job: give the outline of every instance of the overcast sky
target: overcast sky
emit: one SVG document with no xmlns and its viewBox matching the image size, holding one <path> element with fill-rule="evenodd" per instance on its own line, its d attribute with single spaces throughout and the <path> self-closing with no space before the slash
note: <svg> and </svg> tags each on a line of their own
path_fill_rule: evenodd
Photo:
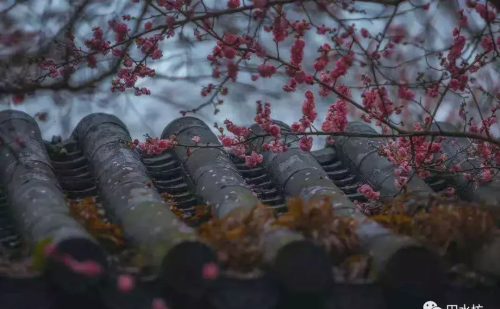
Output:
<svg viewBox="0 0 500 309">
<path fill-rule="evenodd" d="M 152 95 L 137 97 L 131 92 L 124 94 L 109 94 L 110 80 L 103 85 L 102 91 L 108 93 L 82 97 L 67 93 L 59 93 L 55 99 L 52 93 L 40 93 L 15 108 L 33 115 L 41 111 L 49 112 L 48 122 L 40 124 L 45 139 L 49 139 L 54 135 L 70 136 L 71 131 L 82 118 L 91 113 L 102 112 L 116 115 L 127 125 L 133 137 L 139 138 L 146 133 L 157 137 L 169 122 L 181 116 L 179 110 L 187 108 L 192 108 L 206 101 L 200 94 L 202 85 L 212 82 L 211 78 L 200 78 L 195 81 L 171 80 L 176 78 L 211 75 L 211 69 L 206 57 L 216 43 L 213 41 L 197 43 L 189 49 L 176 38 L 166 40 L 163 50 L 163 60 L 148 63 L 156 72 L 168 77 L 168 79 L 158 78 L 141 80 L 137 85 L 151 88 Z M 260 79 L 256 82 L 250 81 L 250 75 L 240 72 L 238 81 L 249 86 L 228 84 L 231 95 L 227 97 L 219 115 L 213 115 L 213 107 L 208 107 L 196 115 L 211 125 L 215 122 L 222 123 L 227 117 L 238 124 L 250 124 L 255 114 L 255 102 L 259 100 L 271 102 L 273 107 L 272 117 L 290 124 L 300 119 L 304 90 L 300 90 L 295 93 L 285 93 L 280 89 L 288 81 L 284 76 L 270 79 Z M 437 35 L 449 38 L 452 30 L 452 18 L 435 8 L 437 2 L 432 4 L 430 11 L 435 12 L 428 25 L 433 26 Z M 420 34 L 422 25 L 418 22 L 426 12 L 420 11 L 395 18 L 392 24 L 405 24 L 412 23 L 412 35 Z M 311 66 L 317 54 L 316 50 L 324 41 L 312 31 L 305 40 L 310 44 L 305 56 L 306 68 Z M 126 1 L 109 1 L 110 5 L 98 10 L 102 16 L 93 21 L 104 26 L 114 12 L 121 12 Z M 59 8 L 62 12 L 67 1 L 38 0 L 36 8 L 31 8 L 35 14 L 40 14 L 49 9 Z M 356 29 L 367 28 L 374 34 L 382 30 L 388 19 L 356 22 Z M 390 14 L 393 8 L 367 4 L 362 7 L 368 12 L 364 17 L 370 17 Z M 336 101 L 334 95 L 318 102 L 318 119 L 315 124 L 320 127 L 329 105 Z M 447 102 L 438 115 L 438 120 L 445 119 L 449 113 L 457 108 L 453 98 L 447 97 Z M 262 34 L 261 41 L 271 50 L 275 47 L 269 34 Z M 247 18 L 227 21 L 246 30 Z M 287 40 L 280 51 L 280 56 L 286 59 L 291 41 Z M 49 22 L 45 24 L 48 32 L 57 33 L 57 22 Z M 356 18 L 360 15 L 337 12 L 337 18 Z M 81 35 L 88 33 L 94 24 L 88 24 L 78 30 Z M 88 69 L 78 73 L 78 78 L 86 78 L 92 74 Z M 346 78 L 346 85 L 362 86 L 351 77 Z M 321 148 L 325 140 L 317 138 L 313 148 Z M 291 11 L 288 16 L 291 21 L 303 17 Z M 418 55 L 418 51 L 407 46 L 407 55 Z M 331 24 L 326 16 L 322 16 L 323 20 L 317 20 L 317 24 Z M 451 42 L 432 42 L 434 49 Z M 400 5 L 399 11 L 410 9 L 409 4 Z M 27 12 L 19 9 L 16 16 L 22 17 Z M 10 108 L 4 99 L 0 109 Z M 354 93 L 354 100 L 360 101 L 359 93 Z M 56 106 L 55 102 L 67 102 L 62 106 Z M 42 3 L 53 3 L 52 7 L 42 5 Z M 190 35 L 193 31 L 185 31 Z M 259 62 L 252 62 L 255 66 Z"/>
</svg>

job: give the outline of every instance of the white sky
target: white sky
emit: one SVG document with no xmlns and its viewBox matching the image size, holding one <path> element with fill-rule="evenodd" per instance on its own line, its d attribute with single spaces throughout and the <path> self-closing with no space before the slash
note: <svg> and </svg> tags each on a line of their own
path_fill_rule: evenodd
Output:
<svg viewBox="0 0 500 309">
<path fill-rule="evenodd" d="M 40 123 L 44 138 L 48 139 L 57 134 L 67 138 L 70 132 L 83 117 L 91 113 L 102 112 L 116 115 L 128 126 L 133 138 L 139 138 L 146 133 L 157 137 L 169 122 L 181 116 L 179 112 L 183 104 L 192 108 L 206 101 L 200 95 L 201 85 L 209 83 L 210 79 L 200 80 L 194 83 L 179 81 L 173 82 L 165 80 L 146 78 L 136 85 L 149 87 L 154 94 L 163 97 L 147 96 L 136 97 L 132 93 L 107 95 L 104 99 L 100 94 L 91 98 L 74 99 L 71 94 L 61 93 L 62 101 L 73 101 L 63 107 L 56 107 L 50 94 L 38 93 L 35 97 L 27 99 L 26 103 L 14 108 L 33 115 L 40 111 L 49 111 L 49 120 L 45 123 Z M 260 79 L 255 83 L 251 83 L 248 75 L 240 74 L 239 79 L 255 86 L 255 89 L 243 89 L 244 96 L 239 93 L 239 89 L 232 87 L 231 82 L 227 84 L 233 93 L 227 98 L 218 115 L 213 116 L 213 108 L 208 107 L 196 116 L 201 118 L 210 125 L 215 122 L 222 123 L 227 117 L 238 124 L 249 124 L 253 121 L 256 100 L 272 102 L 274 118 L 290 124 L 300 118 L 304 90 L 293 93 L 283 93 L 280 89 L 288 80 L 284 78 Z M 163 60 L 149 63 L 157 72 L 169 76 L 184 77 L 188 74 L 211 75 L 211 70 L 207 61 L 203 61 L 190 68 L 185 67 L 173 72 L 179 61 L 185 58 L 185 50 L 176 43 L 176 39 L 168 39 L 163 48 Z M 307 39 L 308 43 L 312 43 L 310 48 L 306 50 L 305 67 L 312 65 L 317 49 L 325 40 L 312 32 Z M 431 24 L 447 38 L 453 29 L 449 18 L 438 12 Z M 53 3 L 51 7 L 63 11 L 67 1 L 39 0 L 36 6 L 30 6 L 32 14 L 41 14 L 47 11 L 47 6 L 41 4 Z M 102 24 L 112 17 L 113 12 L 120 12 L 120 6 L 131 1 L 106 1 L 113 4 L 106 9 L 99 9 L 102 18 L 96 20 Z M 357 29 L 368 28 L 373 35 L 382 29 L 387 21 L 381 20 L 356 22 Z M 319 118 L 315 124 L 320 127 L 329 105 L 335 101 L 335 97 L 331 96 L 317 103 Z M 192 55 L 198 58 L 203 58 L 210 52 L 215 43 L 211 41 L 207 43 L 197 44 L 192 50 Z M 396 17 L 394 23 L 406 23 L 411 20 L 415 26 L 410 27 L 415 35 L 422 29 L 420 24 L 415 22 L 415 18 L 421 18 L 421 12 L 401 18 Z M 367 4 L 363 6 L 369 12 L 366 16 L 386 15 L 392 12 L 390 7 L 375 6 Z M 438 112 L 438 120 L 443 120 L 452 111 L 456 110 L 457 103 L 450 101 Z M 268 34 L 262 36 L 262 42 L 272 49 L 275 45 Z M 47 30 L 57 32 L 57 23 L 50 20 L 44 24 Z M 287 58 L 290 39 L 280 51 L 281 57 Z M 322 148 L 324 140 L 317 137 L 313 148 Z M 338 13 L 338 18 L 354 18 L 358 16 Z M 91 72 L 86 70 L 76 76 L 85 79 Z M 17 16 L 26 18 L 27 10 L 18 10 Z M 290 12 L 288 16 L 290 20 L 304 17 Z M 63 114 L 70 108 L 69 118 L 60 119 L 59 115 Z M 323 20 L 314 21 L 318 24 L 329 24 L 328 17 Z M 279 99 L 275 98 L 267 93 L 277 93 L 282 95 Z M 89 24 L 87 29 L 80 29 L 84 34 L 95 24 Z M 411 54 L 415 54 L 415 50 L 409 47 L 405 50 Z M 246 27 L 247 20 L 243 19 L 240 23 L 241 27 Z M 400 6 L 400 11 L 410 8 L 407 4 Z M 10 108 L 4 102 L 0 109 Z M 104 87 L 109 89 L 111 83 L 107 82 Z M 360 96 L 354 96 L 355 101 L 360 101 Z M 433 3 L 430 12 L 437 4 Z M 450 43 L 443 41 L 442 45 Z M 188 35 L 193 31 L 186 31 Z M 167 60 L 174 56 L 173 60 Z M 64 129 L 70 127 L 69 131 Z"/>
</svg>

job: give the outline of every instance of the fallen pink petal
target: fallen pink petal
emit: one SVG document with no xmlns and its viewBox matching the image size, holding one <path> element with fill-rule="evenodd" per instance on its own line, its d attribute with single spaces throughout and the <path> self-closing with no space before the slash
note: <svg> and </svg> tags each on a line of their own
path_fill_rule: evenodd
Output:
<svg viewBox="0 0 500 309">
<path fill-rule="evenodd" d="M 130 275 L 124 274 L 125 275 L 120 275 L 117 280 L 117 289 L 121 292 L 128 292 L 132 290 L 135 286 L 135 282 L 134 278 Z"/>
<path fill-rule="evenodd" d="M 152 302 L 151 309 L 169 309 L 169 308 L 166 304 L 164 300 L 160 298 L 154 298 Z"/>
<path fill-rule="evenodd" d="M 203 267 L 202 272 L 202 276 L 206 279 L 214 280 L 219 274 L 219 267 L 213 262 L 209 262 L 211 263 L 206 263 Z"/>
</svg>

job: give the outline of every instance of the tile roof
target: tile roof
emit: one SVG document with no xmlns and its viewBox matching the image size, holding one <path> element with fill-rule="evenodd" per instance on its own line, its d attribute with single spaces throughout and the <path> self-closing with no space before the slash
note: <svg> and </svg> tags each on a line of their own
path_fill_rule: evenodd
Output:
<svg viewBox="0 0 500 309">
<path fill-rule="evenodd" d="M 0 302 L 10 308 L 34 308 L 35 303 L 44 308 L 73 307 L 77 304 L 102 308 L 145 308 L 157 291 L 166 289 L 181 298 L 189 298 L 204 288 L 201 280 L 188 271 L 216 258 L 208 246 L 197 241 L 195 227 L 184 224 L 166 205 L 161 193 L 172 194 L 179 210 L 187 217 L 197 212 L 195 206 L 206 203 L 212 206 L 212 215 L 221 218 L 229 213 L 244 212 L 260 201 L 279 212 L 286 212 L 285 197 L 300 193 L 306 199 L 315 194 L 343 193 L 334 195 L 333 205 L 339 213 L 361 219 L 365 218 L 352 201 L 367 201 L 357 190 L 363 183 L 368 183 L 383 196 L 394 196 L 399 193 L 394 187 L 394 165 L 376 154 L 373 140 L 362 138 L 338 138 L 337 144 L 312 152 L 298 150 L 298 139 L 288 137 L 289 151 L 283 154 L 263 153 L 264 161 L 258 166 L 249 169 L 240 158 L 219 148 L 193 148 L 189 157 L 184 146 L 178 146 L 157 156 L 142 156 L 123 143 L 132 141 L 127 128 L 115 115 L 92 114 L 81 120 L 67 141 L 54 136 L 51 142 L 43 142 L 37 122 L 27 114 L 16 111 L 2 111 L 0 115 L 0 174 L 3 184 L 0 193 L 0 245 L 17 259 L 25 257 L 25 247 L 33 252 L 41 241 L 51 239 L 60 252 L 70 254 L 78 260 L 93 259 L 106 266 L 106 275 L 114 279 L 123 269 L 127 255 L 108 251 L 72 215 L 66 201 L 94 196 L 100 221 L 121 224 L 126 248 L 139 249 L 148 266 L 145 270 L 153 279 L 142 282 L 136 292 L 124 296 L 108 284 L 98 284 L 98 288 L 82 294 L 73 288 L 87 286 L 95 287 L 95 283 L 62 269 L 58 264 L 50 265 L 46 275 L 20 279 L 0 277 Z M 436 256 L 407 237 L 395 235 L 372 221 L 359 224 L 357 231 L 363 251 L 372 253 L 379 278 L 398 286 L 371 284 L 338 284 L 329 296 L 335 304 L 324 308 L 383 308 L 396 301 L 402 287 L 423 293 L 418 309 L 438 287 L 441 279 L 441 262 Z M 287 230 L 265 238 L 266 258 L 274 268 L 279 280 L 288 280 L 320 271 L 315 277 L 321 277 L 321 256 L 310 250 L 302 236 Z M 212 287 L 208 301 L 213 308 L 275 308 L 283 294 L 268 276 L 247 280 L 224 277 Z M 408 190 L 415 193 L 415 203 L 430 194 L 454 185 L 464 200 L 496 203 L 500 201 L 499 179 L 478 188 L 460 178 L 449 175 L 434 174 L 424 180 L 414 176 L 408 184 Z M 162 138 L 175 134 L 181 145 L 192 145 L 191 137 L 197 135 L 205 142 L 221 144 L 208 126 L 197 118 L 183 117 L 172 122 L 163 131 Z M 500 276 L 499 263 L 490 264 L 500 256 L 500 241 L 476 254 L 479 268 Z M 443 297 L 448 303 L 469 302 L 468 294 L 449 287 Z M 352 122 L 346 129 L 351 132 L 374 132 L 367 124 Z M 473 300 L 482 304 L 493 300 L 491 290 L 485 289 Z M 287 254 L 287 245 L 296 243 L 305 253 L 292 258 Z M 452 155 L 458 147 L 467 147 L 467 140 L 459 140 L 456 147 L 445 142 L 445 151 Z M 262 133 L 258 126 L 252 126 L 253 135 Z M 396 291 L 390 298 L 383 297 L 387 291 Z M 276 121 L 285 131 L 291 129 L 283 123 Z M 32 296 L 19 299 L 17 292 Z M 254 142 L 258 150 L 262 142 L 259 138 Z M 185 299 L 175 303 L 189 307 Z M 463 164 L 478 165 L 468 161 Z"/>
</svg>

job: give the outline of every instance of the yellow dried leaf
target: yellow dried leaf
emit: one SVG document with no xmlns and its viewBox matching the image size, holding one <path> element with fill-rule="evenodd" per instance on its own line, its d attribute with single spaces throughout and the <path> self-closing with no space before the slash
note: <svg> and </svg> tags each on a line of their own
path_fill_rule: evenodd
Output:
<svg viewBox="0 0 500 309">
<path fill-rule="evenodd" d="M 225 234 L 228 239 L 236 239 L 241 238 L 244 232 L 244 228 L 242 227 L 238 227 L 227 231 L 226 232 Z"/>
<path fill-rule="evenodd" d="M 45 251 L 48 245 L 49 246 L 52 242 L 52 238 L 45 238 L 38 242 L 35 246 L 32 257 L 32 268 L 37 271 L 42 271 L 45 265 L 46 258 Z"/>
</svg>

